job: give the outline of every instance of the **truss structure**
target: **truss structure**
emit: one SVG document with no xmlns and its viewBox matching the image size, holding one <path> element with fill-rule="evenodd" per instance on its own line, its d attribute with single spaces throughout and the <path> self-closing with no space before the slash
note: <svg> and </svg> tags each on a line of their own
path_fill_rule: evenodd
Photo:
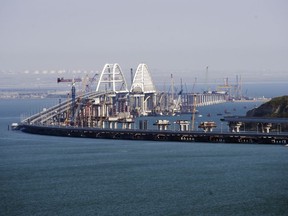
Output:
<svg viewBox="0 0 288 216">
<path fill-rule="evenodd" d="M 148 68 L 146 64 L 139 64 L 135 73 L 132 85 L 130 91 L 132 93 L 141 93 L 145 94 L 152 93 L 156 93 L 156 89 L 154 85 L 150 74 Z"/>
<path fill-rule="evenodd" d="M 114 63 L 116 64 L 105 64 L 105 65 L 102 71 L 96 88 L 96 92 L 104 91 L 105 92 L 109 91 L 111 92 L 112 91 L 116 93 L 127 93 L 129 92 L 125 78 L 119 65 L 120 64 Z"/>
</svg>

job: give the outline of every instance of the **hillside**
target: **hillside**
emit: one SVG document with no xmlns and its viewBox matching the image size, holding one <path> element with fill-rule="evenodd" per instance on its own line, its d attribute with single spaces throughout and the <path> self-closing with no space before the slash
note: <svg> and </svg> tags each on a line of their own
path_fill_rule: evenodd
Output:
<svg viewBox="0 0 288 216">
<path fill-rule="evenodd" d="M 258 107 L 259 108 L 255 108 L 247 112 L 246 115 L 248 117 L 271 117 L 284 118 L 288 118 L 288 96 L 280 96 L 282 97 L 278 97 L 274 98 Z"/>
</svg>

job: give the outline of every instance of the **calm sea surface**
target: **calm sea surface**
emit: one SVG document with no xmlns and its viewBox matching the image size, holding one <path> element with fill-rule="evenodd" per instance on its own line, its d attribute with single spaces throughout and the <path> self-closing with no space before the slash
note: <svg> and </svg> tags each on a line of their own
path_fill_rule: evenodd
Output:
<svg viewBox="0 0 288 216">
<path fill-rule="evenodd" d="M 46 100 L 0 100 L 0 215 L 146 215 L 276 215 L 288 215 L 288 148 L 280 145 L 267 145 L 190 143 L 139 141 L 126 141 L 42 136 L 22 133 L 18 131 L 8 131 L 8 125 L 14 122 L 18 122 L 21 114 L 28 115 L 58 102 L 58 98 Z M 215 115 L 225 109 L 238 114 L 243 114 L 258 103 L 230 103 L 208 107 L 198 108 L 202 117 L 197 117 L 197 121 L 208 120 L 208 112 L 217 121 Z M 171 120 L 187 118 L 189 116 L 179 116 Z M 224 131 L 226 126 L 222 125 Z"/>
</svg>

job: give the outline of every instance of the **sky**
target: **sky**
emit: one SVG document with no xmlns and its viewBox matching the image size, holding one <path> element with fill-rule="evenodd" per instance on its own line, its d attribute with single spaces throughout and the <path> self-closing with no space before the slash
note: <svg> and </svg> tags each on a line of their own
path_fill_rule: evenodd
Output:
<svg viewBox="0 0 288 216">
<path fill-rule="evenodd" d="M 199 81 L 221 82 L 226 77 L 233 79 L 237 75 L 241 75 L 242 79 L 250 82 L 288 81 L 288 0 L 282 0 L 112 0 L 0 0 L 0 71 L 2 78 L 0 82 L 2 86 L 8 83 L 13 84 L 12 77 L 25 83 L 28 80 L 39 81 L 40 79 L 48 81 L 53 80 L 63 72 L 81 71 L 100 72 L 106 63 L 119 63 L 128 81 L 130 68 L 135 68 L 141 63 L 146 63 L 155 82 L 159 83 L 169 79 L 171 73 L 178 79 L 182 78 L 187 82 L 193 82 L 196 76 Z M 205 73 L 208 65 L 209 71 Z"/>
</svg>

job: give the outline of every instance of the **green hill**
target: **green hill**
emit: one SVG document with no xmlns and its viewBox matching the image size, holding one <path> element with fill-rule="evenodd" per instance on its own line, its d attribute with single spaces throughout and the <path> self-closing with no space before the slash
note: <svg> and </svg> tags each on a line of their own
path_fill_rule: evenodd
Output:
<svg viewBox="0 0 288 216">
<path fill-rule="evenodd" d="M 274 98 L 258 107 L 259 108 L 255 108 L 247 112 L 246 115 L 248 117 L 267 117 L 284 118 L 288 118 L 288 96 L 280 96 L 282 97 L 278 97 Z"/>
</svg>

